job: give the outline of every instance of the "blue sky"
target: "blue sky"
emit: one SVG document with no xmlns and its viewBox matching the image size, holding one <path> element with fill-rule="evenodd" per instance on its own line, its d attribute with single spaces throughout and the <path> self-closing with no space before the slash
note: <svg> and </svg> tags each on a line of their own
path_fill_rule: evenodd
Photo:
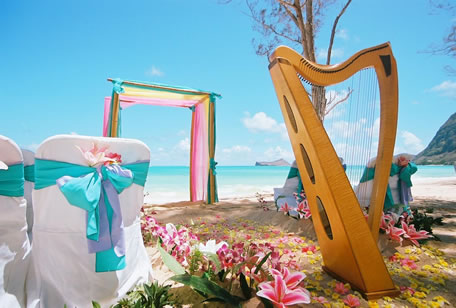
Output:
<svg viewBox="0 0 456 308">
<path fill-rule="evenodd" d="M 242 1 L 222 6 L 215 0 L 185 1 L 97 1 L 19 0 L 0 2 L 0 89 L 2 96 L 0 103 L 0 134 L 10 137 L 22 147 L 34 150 L 45 138 L 58 134 L 75 134 L 99 136 L 102 132 L 103 98 L 111 93 L 111 85 L 106 81 L 107 77 L 156 82 L 196 88 L 220 93 L 223 98 L 217 102 L 217 141 L 216 160 L 222 165 L 252 165 L 256 161 L 284 158 L 292 161 L 292 150 L 283 125 L 283 119 L 269 73 L 267 58 L 256 56 L 251 43 L 252 37 L 257 37 Z M 342 61 L 359 50 L 390 41 L 398 64 L 399 80 L 399 117 L 396 152 L 418 153 L 427 145 L 440 127 L 456 109 L 456 78 L 447 74 L 444 65 L 456 65 L 455 60 L 448 57 L 423 53 L 430 45 L 440 43 L 456 17 L 446 12 L 433 12 L 427 1 L 387 1 L 355 0 L 340 21 L 333 51 L 333 64 Z M 137 106 L 123 111 L 123 137 L 141 139 L 151 148 L 153 165 L 188 165 L 191 114 L 189 110 L 150 106 Z M 325 22 L 317 38 L 317 54 L 327 48 L 330 28 L 339 6 L 335 5 L 333 10 L 327 12 Z"/>
</svg>

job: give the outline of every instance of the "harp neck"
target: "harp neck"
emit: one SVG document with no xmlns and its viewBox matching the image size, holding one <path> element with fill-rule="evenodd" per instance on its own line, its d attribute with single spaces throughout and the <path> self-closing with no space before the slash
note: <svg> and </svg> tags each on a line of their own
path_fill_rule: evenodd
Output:
<svg viewBox="0 0 456 308">
<path fill-rule="evenodd" d="M 301 55 L 289 47 L 283 46 L 279 46 L 270 57 L 271 66 L 276 61 L 287 61 L 295 67 L 296 71 L 308 81 L 314 85 L 323 86 L 327 86 L 339 83 L 347 79 L 359 71 L 366 68 L 374 67 L 379 78 L 379 83 L 381 77 L 388 77 L 393 73 L 392 71 L 395 67 L 395 61 L 392 52 L 391 47 L 389 43 L 385 43 L 380 45 L 365 49 L 360 51 L 345 61 L 341 63 L 333 65 L 322 65 L 314 63 L 306 59 Z"/>
</svg>

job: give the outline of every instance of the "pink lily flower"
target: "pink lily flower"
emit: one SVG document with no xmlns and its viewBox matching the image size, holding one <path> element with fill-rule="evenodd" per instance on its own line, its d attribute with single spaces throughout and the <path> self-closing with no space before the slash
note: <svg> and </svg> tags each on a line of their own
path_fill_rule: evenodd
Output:
<svg viewBox="0 0 456 308">
<path fill-rule="evenodd" d="M 420 245 L 417 240 L 422 239 L 426 239 L 430 237 L 430 236 L 427 231 L 423 230 L 417 231 L 416 230 L 413 224 L 409 226 L 403 220 L 402 223 L 402 228 L 404 231 L 404 238 L 408 238 L 414 244 L 419 247 L 420 247 Z"/>
<path fill-rule="evenodd" d="M 360 305 L 360 303 L 359 298 L 350 294 L 342 301 L 348 306 L 353 308 L 354 307 L 359 307 Z"/>
<path fill-rule="evenodd" d="M 270 272 L 274 277 L 278 275 L 282 277 L 288 289 L 293 290 L 297 288 L 300 283 L 306 276 L 304 273 L 300 272 L 296 272 L 290 273 L 289 269 L 285 267 L 280 271 L 279 271 L 275 269 L 270 269 Z"/>
<path fill-rule="evenodd" d="M 280 211 L 284 212 L 284 214 L 288 214 L 291 209 L 288 205 L 289 204 L 285 202 L 281 207 L 279 210 Z"/>
<path fill-rule="evenodd" d="M 262 289 L 256 293 L 257 296 L 265 298 L 269 300 L 273 303 L 275 307 L 285 308 L 289 305 L 299 304 L 302 303 L 306 304 L 310 303 L 310 295 L 308 291 L 300 288 L 299 289 L 291 290 L 288 289 L 281 275 L 275 275 L 274 278 L 274 282 L 264 282 L 259 284 L 259 288 Z"/>
<path fill-rule="evenodd" d="M 393 222 L 390 222 L 386 231 L 386 232 L 390 237 L 391 239 L 400 243 L 401 245 L 403 240 L 401 236 L 401 235 L 405 234 L 405 231 L 403 229 L 394 227 Z"/>
<path fill-rule="evenodd" d="M 297 210 L 300 217 L 300 218 L 304 218 L 303 217 L 306 219 L 310 218 L 312 216 L 310 210 L 307 200 L 304 200 L 298 204 Z"/>
<path fill-rule="evenodd" d="M 349 289 L 345 287 L 344 283 L 340 282 L 338 282 L 335 287 L 334 290 L 337 293 L 343 295 L 347 294 L 349 291 Z"/>
<path fill-rule="evenodd" d="M 389 222 L 393 219 L 390 215 L 386 214 L 383 213 L 381 219 L 380 229 L 385 230 L 385 232 L 388 228 L 388 224 L 389 226 L 388 222 Z"/>
</svg>

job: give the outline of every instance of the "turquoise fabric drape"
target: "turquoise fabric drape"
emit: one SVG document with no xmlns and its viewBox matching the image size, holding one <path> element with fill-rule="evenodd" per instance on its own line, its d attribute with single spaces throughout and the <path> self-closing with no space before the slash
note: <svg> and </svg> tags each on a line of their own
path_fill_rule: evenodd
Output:
<svg viewBox="0 0 456 308">
<path fill-rule="evenodd" d="M 214 194 L 215 194 L 214 198 L 215 202 L 219 202 L 216 175 L 216 168 L 217 162 L 212 158 L 214 157 L 210 158 L 210 168 L 209 172 L 212 172 L 214 179 Z M 216 143 L 216 116 L 215 101 L 217 96 L 221 97 L 220 96 L 216 94 L 212 93 L 210 96 L 210 105 L 212 106 L 213 110 L 214 118 L 213 129 L 214 149 L 215 149 Z M 208 204 L 210 204 L 211 196 L 210 186 L 210 182 L 209 179 L 207 184 L 208 198 Z M 209 149 L 211 146 L 211 142 L 209 134 L 208 133 L 208 137 Z M 209 115 L 208 124 L 210 125 L 210 120 L 211 115 Z M 210 131 L 210 126 L 209 128 Z M 215 150 L 214 151 L 215 154 Z"/>
<path fill-rule="evenodd" d="M 399 181 L 403 181 L 408 187 L 412 187 L 411 175 L 417 171 L 417 167 L 415 163 L 409 162 L 408 166 L 402 167 L 394 163 L 392 163 L 390 171 L 390 176 L 395 176 L 393 175 L 399 174 Z M 375 167 L 371 168 L 365 168 L 364 172 L 359 182 L 362 183 L 373 179 L 375 175 Z M 385 199 L 384 208 L 388 209 L 394 206 L 393 198 L 390 187 L 388 185 Z"/>
<path fill-rule="evenodd" d="M 106 190 L 105 181 L 109 181 L 112 185 L 118 194 L 133 183 L 144 186 L 148 172 L 149 162 L 140 162 L 121 166 L 122 168 L 130 170 L 133 176 L 133 178 L 122 176 L 113 172 L 104 166 L 97 168 L 56 161 L 36 159 L 35 164 L 36 173 L 35 184 L 35 189 L 39 190 L 49 186 L 54 185 L 58 182 L 60 189 L 67 199 L 69 203 L 88 212 L 87 218 L 86 235 L 89 240 L 96 241 L 100 241 L 100 228 L 103 228 L 100 221 L 100 204 L 106 208 L 107 218 L 109 225 L 109 233 L 113 242 L 108 246 L 111 248 L 102 251 L 96 250 L 96 271 L 100 272 L 118 270 L 125 268 L 125 256 L 118 253 L 114 241 L 112 231 L 113 217 L 118 217 L 109 194 Z M 118 198 L 116 194 L 117 202 L 118 204 Z"/>
<path fill-rule="evenodd" d="M 29 165 L 24 167 L 24 175 L 25 181 L 34 182 L 35 182 L 35 165 Z"/>
<path fill-rule="evenodd" d="M 0 195 L 11 197 L 19 197 L 24 196 L 24 168 L 23 163 L 13 165 L 9 165 L 7 170 L 0 170 Z"/>
<path fill-rule="evenodd" d="M 299 172 L 299 169 L 294 167 L 290 167 L 290 169 L 287 178 L 288 179 L 295 177 L 298 177 L 298 189 L 297 193 L 299 197 L 300 201 L 301 200 L 301 196 L 300 195 L 303 190 L 303 186 Z"/>
</svg>

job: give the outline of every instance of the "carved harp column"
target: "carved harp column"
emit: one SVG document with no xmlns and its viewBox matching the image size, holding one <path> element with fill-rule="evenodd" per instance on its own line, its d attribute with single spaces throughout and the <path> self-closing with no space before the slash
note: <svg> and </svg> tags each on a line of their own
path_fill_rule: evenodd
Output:
<svg viewBox="0 0 456 308">
<path fill-rule="evenodd" d="M 353 289 L 359 290 L 366 298 L 373 299 L 385 296 L 395 296 L 399 294 L 389 274 L 377 245 L 378 234 L 392 159 L 396 134 L 398 101 L 398 87 L 396 63 L 389 42 L 378 46 L 360 51 L 344 62 L 336 65 L 325 66 L 312 63 L 290 48 L 282 46 L 277 48 L 270 58 L 269 69 L 281 108 L 311 211 L 314 226 L 321 249 L 324 263 L 324 270 L 340 280 L 350 283 Z M 374 67 L 380 92 L 380 128 L 375 175 L 369 213 L 369 219 L 367 223 L 353 190 L 330 140 L 299 77 L 314 85 L 327 86 L 342 82 L 361 70 L 370 67 Z"/>
</svg>

